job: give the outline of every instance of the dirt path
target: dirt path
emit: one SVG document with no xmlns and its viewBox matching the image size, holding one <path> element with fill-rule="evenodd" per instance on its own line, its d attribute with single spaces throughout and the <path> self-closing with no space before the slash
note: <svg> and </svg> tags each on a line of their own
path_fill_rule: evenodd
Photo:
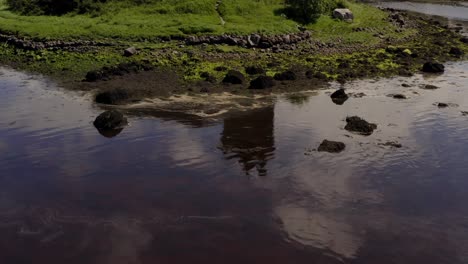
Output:
<svg viewBox="0 0 468 264">
<path fill-rule="evenodd" d="M 221 24 L 223 27 L 226 23 L 222 15 L 221 14 L 220 9 L 219 11 L 219 7 L 222 3 L 222 0 L 218 0 L 216 3 L 215 8 L 217 13 L 218 13 L 221 23 Z"/>
</svg>

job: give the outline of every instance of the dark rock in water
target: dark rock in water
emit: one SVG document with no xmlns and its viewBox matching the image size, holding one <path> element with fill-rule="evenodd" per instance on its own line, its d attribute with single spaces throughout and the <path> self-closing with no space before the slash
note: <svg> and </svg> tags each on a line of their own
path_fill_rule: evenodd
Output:
<svg viewBox="0 0 468 264">
<path fill-rule="evenodd" d="M 460 48 L 456 47 L 452 47 L 449 52 L 449 54 L 457 57 L 460 57 L 464 55 L 464 53 Z"/>
<path fill-rule="evenodd" d="M 265 72 L 265 71 L 262 67 L 256 66 L 249 66 L 245 68 L 247 74 L 251 75 L 264 74 Z"/>
<path fill-rule="evenodd" d="M 274 75 L 274 79 L 279 81 L 283 81 L 290 80 L 288 81 L 294 80 L 298 79 L 297 78 L 296 74 L 292 71 L 286 71 L 282 73 L 278 73 Z"/>
<path fill-rule="evenodd" d="M 356 132 L 363 135 L 371 135 L 376 128 L 377 128 L 377 124 L 370 123 L 361 118 L 356 116 L 351 116 L 353 117 L 347 117 L 346 120 L 347 124 L 345 127 L 345 129 L 352 132 Z"/>
<path fill-rule="evenodd" d="M 120 112 L 116 110 L 110 110 L 101 114 L 95 119 L 94 123 L 93 123 L 96 128 L 101 131 L 112 130 L 116 130 L 121 129 L 128 124 L 127 120 L 124 115 Z"/>
<path fill-rule="evenodd" d="M 426 62 L 423 66 L 422 71 L 428 73 L 443 73 L 445 69 L 444 65 L 439 63 Z"/>
<path fill-rule="evenodd" d="M 242 84 L 246 82 L 244 75 L 238 71 L 232 70 L 230 70 L 226 75 L 224 79 L 223 78 L 223 83 L 236 84 Z"/>
<path fill-rule="evenodd" d="M 449 106 L 447 103 L 442 103 L 440 102 L 436 105 L 440 108 L 445 108 Z"/>
<path fill-rule="evenodd" d="M 320 152 L 338 153 L 343 151 L 345 148 L 345 144 L 341 142 L 332 141 L 324 140 L 320 145 L 317 150 Z"/>
<path fill-rule="evenodd" d="M 431 90 L 439 89 L 439 87 L 434 85 L 426 84 L 428 85 L 425 85 L 421 86 L 422 89 Z"/>
<path fill-rule="evenodd" d="M 339 105 L 345 104 L 344 103 L 347 99 L 348 101 L 349 96 L 346 93 L 344 89 L 340 89 L 331 94 L 332 101 L 336 104 Z"/>
<path fill-rule="evenodd" d="M 404 84 L 401 84 L 401 86 L 407 88 L 412 87 L 412 85 L 406 83 L 402 83 Z"/>
<path fill-rule="evenodd" d="M 333 98 L 348 98 L 348 96 L 345 91 L 346 90 L 342 88 L 338 90 L 337 90 L 333 93 L 332 93 L 330 97 Z"/>
<path fill-rule="evenodd" d="M 394 94 L 390 96 L 393 97 L 395 99 L 407 99 L 407 97 L 405 95 L 401 94 Z"/>
<path fill-rule="evenodd" d="M 249 89 L 265 89 L 272 88 L 275 84 L 275 82 L 273 78 L 268 76 L 260 76 L 250 82 L 250 85 Z"/>
<path fill-rule="evenodd" d="M 461 111 L 462 115 L 464 116 L 468 116 L 468 111 Z"/>
<path fill-rule="evenodd" d="M 137 51 L 135 47 L 130 47 L 126 49 L 125 48 L 123 55 L 127 57 L 129 57 L 137 54 Z"/>
<path fill-rule="evenodd" d="M 95 99 L 96 103 L 114 105 L 126 103 L 130 99 L 130 95 L 129 94 L 126 90 L 122 89 L 115 89 L 113 90 L 105 91 L 100 93 L 96 95 Z"/>
</svg>

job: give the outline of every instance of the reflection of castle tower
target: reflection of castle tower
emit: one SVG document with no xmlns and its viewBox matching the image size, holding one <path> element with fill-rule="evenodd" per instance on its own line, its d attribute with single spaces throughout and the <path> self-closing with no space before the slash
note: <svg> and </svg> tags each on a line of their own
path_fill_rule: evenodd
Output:
<svg viewBox="0 0 468 264">
<path fill-rule="evenodd" d="M 221 139 L 222 148 L 228 159 L 237 158 L 243 166 L 244 171 L 248 174 L 251 169 L 256 168 L 260 176 L 264 176 L 267 172 L 265 168 L 268 160 L 273 156 L 274 148 L 274 107 L 268 107 L 256 110 L 252 110 L 244 114 L 226 118 L 224 121 L 224 127 Z"/>
</svg>

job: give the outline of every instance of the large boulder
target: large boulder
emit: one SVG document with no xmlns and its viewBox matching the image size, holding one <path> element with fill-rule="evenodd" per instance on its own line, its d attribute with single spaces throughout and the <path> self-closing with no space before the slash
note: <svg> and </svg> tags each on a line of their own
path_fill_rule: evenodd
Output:
<svg viewBox="0 0 468 264">
<path fill-rule="evenodd" d="M 130 95 L 127 91 L 123 89 L 118 88 L 116 89 L 101 92 L 96 95 L 95 100 L 96 103 L 112 105 L 124 104 L 125 103 L 130 99 Z"/>
<path fill-rule="evenodd" d="M 242 84 L 246 81 L 244 76 L 241 72 L 233 70 L 230 70 L 226 75 L 224 79 L 223 78 L 223 83 L 236 84 Z"/>
<path fill-rule="evenodd" d="M 347 117 L 346 120 L 347 124 L 345 127 L 345 129 L 351 132 L 355 132 L 364 135 L 371 135 L 373 132 L 377 127 L 377 125 L 372 123 L 367 122 L 367 121 L 356 116 L 351 116 L 353 117 Z"/>
<path fill-rule="evenodd" d="M 273 78 L 268 76 L 260 76 L 250 82 L 250 85 L 249 89 L 265 89 L 272 88 L 275 84 L 275 82 Z"/>
<path fill-rule="evenodd" d="M 431 62 L 426 62 L 423 66 L 422 71 L 428 73 L 443 73 L 445 69 L 444 65 L 439 63 Z"/>
<path fill-rule="evenodd" d="M 345 144 L 341 142 L 334 141 L 324 140 L 320 145 L 317 150 L 320 152 L 338 153 L 343 151 L 345 148 Z"/>
<path fill-rule="evenodd" d="M 120 112 L 116 110 L 108 110 L 97 117 L 93 123 L 96 128 L 101 131 L 101 130 L 105 131 L 106 130 L 116 130 L 121 129 L 128 124 L 126 117 Z"/>
<path fill-rule="evenodd" d="M 334 18 L 346 21 L 352 21 L 354 18 L 353 13 L 348 9 L 341 8 L 339 9 L 335 9 L 333 12 L 333 18 Z"/>
</svg>

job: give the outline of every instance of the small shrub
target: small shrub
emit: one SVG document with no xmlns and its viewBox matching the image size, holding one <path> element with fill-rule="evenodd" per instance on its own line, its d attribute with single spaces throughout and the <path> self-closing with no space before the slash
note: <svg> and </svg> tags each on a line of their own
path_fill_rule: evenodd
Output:
<svg viewBox="0 0 468 264">
<path fill-rule="evenodd" d="M 332 10 L 336 8 L 343 8 L 347 7 L 346 0 L 285 0 L 286 7 L 285 12 L 287 16 L 301 23 L 306 24 L 313 23 L 319 18 L 321 14 L 326 14 L 331 13 Z"/>
</svg>

